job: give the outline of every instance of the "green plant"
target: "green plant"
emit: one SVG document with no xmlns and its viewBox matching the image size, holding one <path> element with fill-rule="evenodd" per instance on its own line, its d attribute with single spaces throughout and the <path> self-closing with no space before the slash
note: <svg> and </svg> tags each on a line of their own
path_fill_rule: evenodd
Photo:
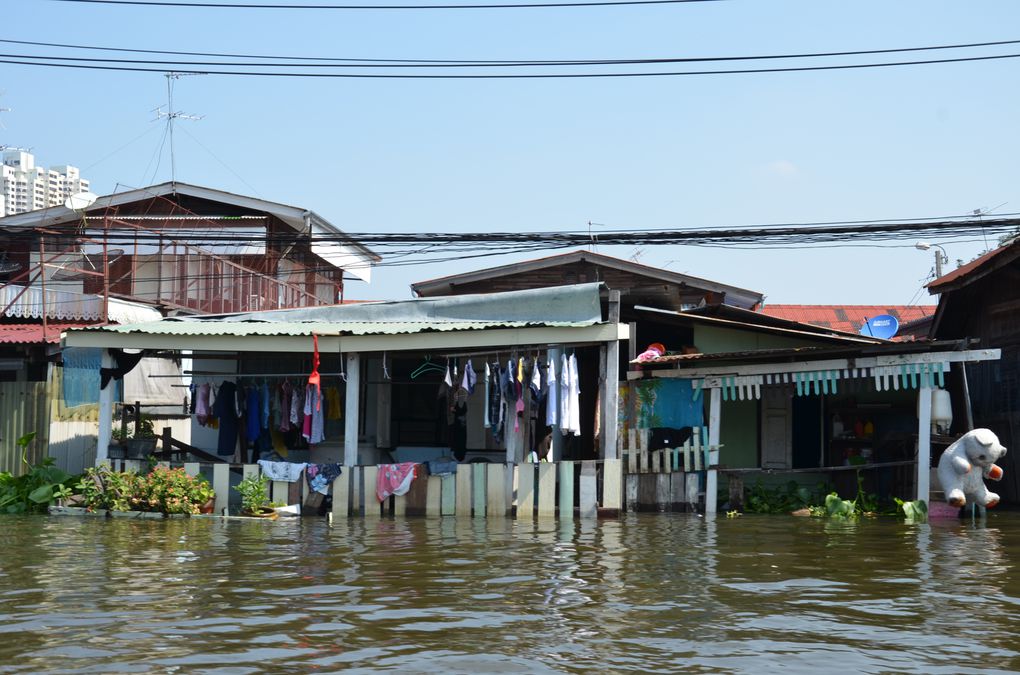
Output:
<svg viewBox="0 0 1020 675">
<path fill-rule="evenodd" d="M 22 462 L 31 467 L 26 473 L 18 477 L 6 472 L 0 473 L 0 512 L 11 513 L 24 513 L 43 512 L 52 501 L 65 498 L 70 495 L 69 484 L 73 481 L 74 477 L 55 466 L 55 460 L 50 457 L 44 458 L 39 464 L 31 465 L 27 458 L 27 448 L 37 435 L 34 431 L 18 439 L 16 443 L 22 451 Z"/>
<path fill-rule="evenodd" d="M 214 497 L 214 491 L 206 480 L 201 477 L 188 475 L 183 468 L 172 469 L 157 466 L 148 474 L 137 481 L 136 490 L 131 499 L 133 505 L 140 510 L 156 511 L 169 514 L 198 514 L 202 506 Z"/>
<path fill-rule="evenodd" d="M 83 504 L 90 510 L 102 510 L 125 511 L 134 510 L 136 495 L 138 488 L 138 475 L 132 472 L 115 472 L 104 466 L 87 469 L 76 487 L 77 492 L 82 495 Z"/>
<path fill-rule="evenodd" d="M 906 522 L 911 523 L 919 523 L 926 522 L 928 515 L 928 508 L 927 503 L 923 500 L 904 501 L 897 498 L 894 500 L 900 512 L 904 515 Z"/>
<path fill-rule="evenodd" d="M 242 506 L 242 510 L 248 513 L 257 513 L 268 503 L 269 499 L 268 490 L 269 478 L 263 474 L 253 474 L 242 479 L 238 485 L 234 488 L 241 496 Z"/>
<path fill-rule="evenodd" d="M 125 427 L 118 425 L 113 428 L 111 432 L 111 437 L 114 441 L 121 442 L 134 438 L 155 438 L 156 436 L 153 419 L 146 414 L 140 414 L 137 424 L 129 423 Z"/>
<path fill-rule="evenodd" d="M 806 487 L 800 485 L 794 481 L 789 481 L 784 487 L 766 488 L 759 480 L 748 492 L 745 502 L 745 511 L 753 513 L 789 513 L 806 507 L 816 499 L 816 494 Z"/>
</svg>

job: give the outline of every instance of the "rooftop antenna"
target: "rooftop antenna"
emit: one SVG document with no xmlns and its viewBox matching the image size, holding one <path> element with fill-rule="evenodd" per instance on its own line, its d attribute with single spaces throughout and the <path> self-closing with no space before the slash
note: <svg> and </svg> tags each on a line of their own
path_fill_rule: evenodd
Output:
<svg viewBox="0 0 1020 675">
<path fill-rule="evenodd" d="M 196 116 L 184 113 L 180 111 L 175 111 L 173 107 L 173 94 L 174 82 L 184 76 L 199 75 L 203 73 L 181 72 L 172 71 L 163 73 L 167 80 L 167 93 L 168 103 L 165 113 L 161 106 L 154 110 L 158 119 L 167 118 L 167 128 L 170 144 L 171 166 L 171 182 L 176 183 L 175 151 L 173 130 L 175 120 L 180 119 L 195 121 L 201 120 L 205 115 Z"/>
</svg>

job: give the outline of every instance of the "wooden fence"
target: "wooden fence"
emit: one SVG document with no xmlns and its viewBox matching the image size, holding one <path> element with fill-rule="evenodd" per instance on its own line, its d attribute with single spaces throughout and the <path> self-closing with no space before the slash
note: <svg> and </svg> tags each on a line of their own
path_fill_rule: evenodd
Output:
<svg viewBox="0 0 1020 675">
<path fill-rule="evenodd" d="M 666 449 L 648 450 L 648 430 L 629 430 L 622 452 L 625 461 L 624 508 L 628 511 L 703 511 L 710 452 L 721 447 L 703 444 L 702 440 L 708 437 L 707 427 L 695 427 L 692 433 L 692 437 L 681 446 Z"/>
</svg>

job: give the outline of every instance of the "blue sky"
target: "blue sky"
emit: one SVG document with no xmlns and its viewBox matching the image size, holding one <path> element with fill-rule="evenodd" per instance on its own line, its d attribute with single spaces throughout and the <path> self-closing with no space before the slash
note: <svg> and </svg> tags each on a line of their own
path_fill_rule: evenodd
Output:
<svg viewBox="0 0 1020 675">
<path fill-rule="evenodd" d="M 760 223 L 947 216 L 1002 205 L 998 212 L 1020 212 L 1018 59 L 850 71 L 670 78 L 487 81 L 323 80 L 201 76 L 182 79 L 176 87 L 175 109 L 206 117 L 177 125 L 177 179 L 311 208 L 348 231 L 533 231 L 585 229 L 588 220 L 615 228 L 740 226 Z M 150 49 L 375 58 L 513 59 L 714 56 L 906 47 L 1020 38 L 1020 4 L 1012 0 L 835 1 L 748 0 L 660 6 L 553 9 L 368 12 L 109 7 L 34 0 L 3 3 L 1 38 Z M 63 70 L 0 64 L 0 107 L 6 107 L 0 143 L 32 147 L 41 164 L 77 164 L 99 193 L 169 180 L 169 157 L 153 172 L 162 129 L 151 111 L 166 101 L 162 75 Z M 602 247 L 601 252 L 765 292 L 770 303 L 907 304 L 932 267 L 932 254 L 902 247 L 740 251 L 683 247 Z M 349 283 L 349 298 L 406 298 L 410 282 L 532 256 L 377 269 L 373 284 Z M 945 243 L 951 258 L 971 259 L 985 243 Z M 0 44 L 4 53 L 26 53 L 27 47 Z M 1010 53 L 1009 46 L 981 53 Z"/>
</svg>

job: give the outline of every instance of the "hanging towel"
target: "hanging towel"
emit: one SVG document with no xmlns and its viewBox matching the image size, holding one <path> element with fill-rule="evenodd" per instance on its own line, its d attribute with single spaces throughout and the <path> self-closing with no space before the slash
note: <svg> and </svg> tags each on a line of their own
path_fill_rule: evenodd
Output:
<svg viewBox="0 0 1020 675">
<path fill-rule="evenodd" d="M 309 444 L 316 444 L 321 443 L 324 439 L 324 424 L 323 415 L 324 411 L 321 405 L 321 391 L 315 386 L 310 384 L 307 388 L 305 401 L 304 412 L 305 415 L 303 427 L 303 435 Z"/>
<path fill-rule="evenodd" d="M 65 348 L 62 353 L 63 371 L 63 391 L 65 405 L 69 407 L 84 405 L 97 404 L 99 400 L 100 386 L 101 352 L 100 348 Z"/>
<path fill-rule="evenodd" d="M 233 455 L 236 449 L 238 432 L 236 405 L 236 385 L 232 382 L 225 379 L 220 386 L 213 407 L 213 411 L 219 421 L 219 429 L 217 449 L 217 454 L 223 456 Z"/>
<path fill-rule="evenodd" d="M 579 391 L 580 387 L 577 362 L 575 354 L 571 354 L 568 363 L 569 370 L 568 375 L 568 388 L 570 400 L 569 407 L 569 431 L 575 436 L 581 436 L 580 421 Z"/>
<path fill-rule="evenodd" d="M 277 399 L 279 411 L 279 421 L 277 427 L 280 432 L 288 432 L 291 428 L 291 419 L 292 387 L 289 381 L 284 381 L 278 389 L 277 395 Z"/>
<path fill-rule="evenodd" d="M 414 478 L 416 465 L 413 461 L 396 464 L 384 464 L 378 466 L 378 472 L 376 490 L 377 499 L 381 502 L 386 500 L 391 495 L 399 496 L 407 493 Z"/>
<path fill-rule="evenodd" d="M 341 475 L 342 471 L 340 464 L 336 463 L 330 463 L 328 464 L 308 464 L 306 470 L 306 478 L 310 489 L 321 494 L 328 494 L 329 488 L 335 479 Z"/>
<path fill-rule="evenodd" d="M 245 425 L 245 432 L 248 442 L 253 443 L 259 438 L 261 431 L 261 407 L 259 390 L 257 386 L 252 386 L 247 388 L 245 398 L 246 402 L 245 409 L 246 424 Z"/>
<path fill-rule="evenodd" d="M 210 386 L 207 382 L 197 388 L 194 401 L 195 407 L 195 412 L 198 422 L 201 426 L 205 426 L 208 420 L 210 410 L 209 401 L 209 392 Z"/>
<path fill-rule="evenodd" d="M 306 463 L 277 462 L 266 460 L 258 460 L 258 463 L 263 473 L 269 478 L 274 481 L 294 482 L 299 480 L 306 467 Z"/>
</svg>

